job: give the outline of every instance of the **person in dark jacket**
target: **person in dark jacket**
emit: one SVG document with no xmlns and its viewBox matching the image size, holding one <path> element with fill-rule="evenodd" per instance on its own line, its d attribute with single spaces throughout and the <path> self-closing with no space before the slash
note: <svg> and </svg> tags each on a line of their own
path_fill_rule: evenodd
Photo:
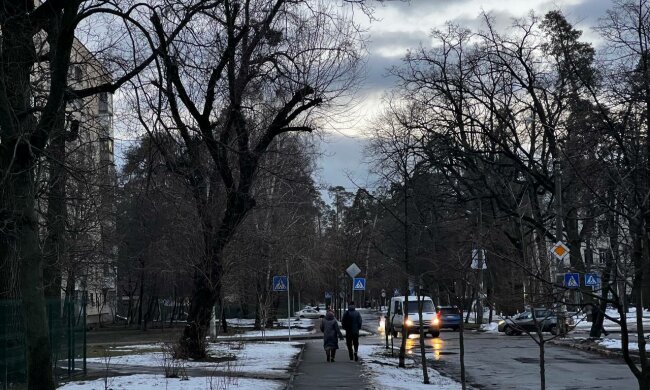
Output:
<svg viewBox="0 0 650 390">
<path fill-rule="evenodd" d="M 358 361 L 359 334 L 362 324 L 362 319 L 360 313 L 355 308 L 354 301 L 349 301 L 348 309 L 344 314 L 342 320 L 342 326 L 346 331 L 346 343 L 350 360 Z"/>
<path fill-rule="evenodd" d="M 329 362 L 335 362 L 335 357 L 336 351 L 339 347 L 338 346 L 338 339 L 343 339 L 342 333 L 332 311 L 328 311 L 325 316 L 321 322 L 320 328 L 323 333 L 324 348 L 326 352 L 327 360 Z"/>
</svg>

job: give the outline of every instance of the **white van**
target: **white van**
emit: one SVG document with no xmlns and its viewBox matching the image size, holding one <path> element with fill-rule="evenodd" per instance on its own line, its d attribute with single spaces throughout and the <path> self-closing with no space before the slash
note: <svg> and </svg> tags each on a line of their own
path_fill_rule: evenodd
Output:
<svg viewBox="0 0 650 390">
<path fill-rule="evenodd" d="M 418 302 L 416 296 L 408 296 L 408 318 L 404 329 L 404 310 L 405 296 L 392 297 L 388 308 L 387 319 L 388 317 L 387 326 L 393 337 L 397 337 L 399 331 L 403 337 L 407 337 L 411 333 L 419 333 L 420 325 L 420 319 L 418 313 Z M 433 337 L 439 337 L 440 331 L 440 319 L 436 311 L 435 306 L 431 298 L 426 296 L 421 298 L 423 302 L 422 318 L 425 336 L 427 332 Z"/>
</svg>

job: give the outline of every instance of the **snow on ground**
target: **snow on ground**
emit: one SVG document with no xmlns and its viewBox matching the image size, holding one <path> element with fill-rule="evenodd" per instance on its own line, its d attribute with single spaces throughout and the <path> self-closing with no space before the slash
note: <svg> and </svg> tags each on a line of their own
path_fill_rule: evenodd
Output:
<svg viewBox="0 0 650 390">
<path fill-rule="evenodd" d="M 480 326 L 480 330 L 489 333 L 498 333 L 498 322 L 492 322 L 488 324 L 483 324 Z"/>
<path fill-rule="evenodd" d="M 186 381 L 178 379 L 165 378 L 161 375 L 140 374 L 128 376 L 110 377 L 108 384 L 110 389 L 167 390 L 220 389 L 224 388 L 260 390 L 285 389 L 286 383 L 271 379 L 265 380 L 244 378 L 246 376 L 267 376 L 285 380 L 293 362 L 301 350 L 303 343 L 293 342 L 222 342 L 208 344 L 209 355 L 213 357 L 230 358 L 227 362 L 209 361 L 187 361 L 182 363 L 185 368 L 204 368 L 210 370 L 212 376 L 192 377 Z M 125 365 L 151 367 L 163 367 L 164 356 L 163 352 L 152 352 L 145 349 L 162 348 L 160 344 L 148 344 L 146 348 L 142 345 L 125 346 L 119 347 L 121 353 L 125 351 L 136 351 L 136 353 L 111 357 L 108 366 L 117 365 Z M 59 388 L 65 390 L 105 390 L 104 378 L 99 380 L 71 382 Z M 107 364 L 106 358 L 88 358 L 89 363 Z M 222 371 L 233 372 L 242 378 L 217 376 Z"/>
<path fill-rule="evenodd" d="M 300 351 L 301 342 L 269 342 L 265 343 L 251 342 L 226 342 L 209 344 L 208 349 L 210 356 L 218 358 L 235 358 L 233 363 L 239 371 L 273 373 L 284 372 L 288 370 L 293 360 Z M 153 367 L 163 367 L 165 357 L 162 352 L 147 352 L 143 353 L 131 354 L 119 356 L 112 356 L 108 362 L 105 357 L 93 358 L 88 358 L 86 362 L 111 366 L 116 365 L 123 365 Z M 189 368 L 219 368 L 223 363 L 212 361 L 184 361 L 183 366 Z"/>
<path fill-rule="evenodd" d="M 406 369 L 397 367 L 397 357 L 384 356 L 386 350 L 383 346 L 371 345 L 360 345 L 360 349 L 359 353 L 365 370 L 369 373 L 370 379 L 377 388 L 385 389 L 406 390 L 454 390 L 461 389 L 461 384 L 451 379 L 443 376 L 436 370 L 429 368 L 428 372 L 430 383 L 426 385 L 422 383 L 422 371 L 421 367 L 416 367 L 412 364 L 408 365 Z"/>
<path fill-rule="evenodd" d="M 257 330 L 241 332 L 235 335 L 221 336 L 223 335 L 218 336 L 218 339 L 225 340 L 235 340 L 239 339 L 243 337 L 260 337 L 283 336 L 289 336 L 289 329 L 270 329 L 263 332 Z M 306 335 L 311 334 L 316 332 L 314 329 L 294 328 L 292 326 L 291 333 L 292 336 L 301 335 Z"/>
<path fill-rule="evenodd" d="M 309 328 L 315 326 L 316 323 L 320 324 L 320 320 L 309 319 L 303 318 L 299 318 L 301 319 L 291 319 L 291 327 L 294 328 L 294 327 L 299 328 Z M 284 319 L 279 319 L 276 323 L 278 326 L 283 327 L 287 327 L 287 320 L 286 318 Z"/>
<path fill-rule="evenodd" d="M 267 342 L 265 343 L 242 343 L 242 350 L 233 350 L 233 347 L 223 343 L 210 344 L 208 350 L 211 355 L 221 356 L 235 352 L 237 357 L 236 365 L 238 371 L 246 372 L 265 373 L 271 373 L 286 372 L 290 367 L 293 360 L 301 350 L 303 343 L 297 342 Z"/>
<path fill-rule="evenodd" d="M 236 318 L 226 319 L 228 326 L 235 327 L 253 327 L 255 323 L 255 319 L 246 319 Z"/>
<path fill-rule="evenodd" d="M 254 319 L 231 318 L 227 320 L 228 325 L 234 328 L 250 328 L 254 327 L 255 321 Z M 292 328 L 308 328 L 314 326 L 313 320 L 304 318 L 298 319 L 291 318 L 291 324 Z M 287 318 L 281 319 L 276 320 L 275 325 L 282 327 L 287 327 Z"/>
<path fill-rule="evenodd" d="M 147 350 L 160 350 L 162 346 L 162 343 L 156 343 L 152 344 L 139 344 L 135 345 L 119 346 L 115 346 L 109 349 L 114 350 L 120 352 L 124 351 Z"/>
<path fill-rule="evenodd" d="M 91 381 L 85 381 L 71 382 L 59 388 L 59 390 L 103 390 L 106 388 L 117 390 L 130 390 L 134 389 L 141 390 L 202 390 L 221 389 L 228 385 L 227 389 L 256 390 L 277 390 L 285 388 L 285 384 L 279 381 L 241 378 L 209 377 L 193 377 L 183 380 L 176 378 L 166 378 L 162 375 L 138 374 L 137 375 L 121 376 L 109 378 L 106 384 L 103 379 Z"/>
<path fill-rule="evenodd" d="M 586 321 L 586 314 L 582 313 L 574 316 L 573 319 L 577 330 L 589 330 L 591 327 L 591 322 Z M 607 330 L 620 330 L 620 325 L 609 319 L 605 318 L 603 322 L 603 327 Z M 636 308 L 630 308 L 626 316 L 626 320 L 627 324 L 636 324 Z M 609 307 L 606 311 L 606 316 L 616 319 L 620 319 L 620 316 L 617 310 Z M 644 310 L 642 315 L 644 327 L 650 327 L 650 311 Z"/>
<path fill-rule="evenodd" d="M 614 339 L 604 338 L 597 343 L 605 348 L 612 349 L 618 349 L 618 350 L 622 349 L 622 341 L 619 339 Z M 631 342 L 627 344 L 630 351 L 638 351 L 639 349 L 637 342 Z M 646 344 L 646 351 L 650 351 L 650 345 Z"/>
</svg>

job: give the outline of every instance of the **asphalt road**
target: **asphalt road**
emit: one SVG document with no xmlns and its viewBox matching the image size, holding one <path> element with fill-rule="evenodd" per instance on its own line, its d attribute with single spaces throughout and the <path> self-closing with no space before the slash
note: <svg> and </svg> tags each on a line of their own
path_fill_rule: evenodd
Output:
<svg viewBox="0 0 650 390">
<path fill-rule="evenodd" d="M 540 388 L 539 348 L 535 342 L 527 336 L 506 336 L 502 334 L 467 332 L 465 336 L 465 362 L 468 381 L 472 387 L 482 389 L 515 389 L 520 390 Z M 594 353 L 580 351 L 546 343 L 545 348 L 546 389 L 633 389 L 638 388 L 637 382 L 624 361 L 603 357 Z M 426 342 L 431 366 L 445 375 L 460 379 L 459 344 L 459 333 L 443 330 L 439 339 L 426 338 Z M 419 339 L 413 335 L 407 341 L 408 353 L 419 354 Z M 399 349 L 400 337 L 394 339 L 395 348 Z M 384 335 L 378 335 L 374 341 L 378 341 Z"/>
</svg>

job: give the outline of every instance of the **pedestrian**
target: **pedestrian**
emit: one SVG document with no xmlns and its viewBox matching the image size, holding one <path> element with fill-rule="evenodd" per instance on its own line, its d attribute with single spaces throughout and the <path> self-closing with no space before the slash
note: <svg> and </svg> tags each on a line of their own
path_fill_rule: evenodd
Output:
<svg viewBox="0 0 650 390">
<path fill-rule="evenodd" d="M 326 354 L 327 358 L 327 362 L 335 362 L 336 351 L 339 347 L 338 346 L 338 340 L 343 338 L 342 333 L 332 311 L 328 311 L 325 316 L 321 322 L 320 328 L 323 333 L 323 337 L 324 347 Z"/>
<path fill-rule="evenodd" d="M 598 322 L 600 325 L 600 331 L 607 337 L 609 333 L 606 331 L 604 326 L 605 314 L 598 303 L 595 303 L 593 309 L 596 313 L 597 318 L 598 316 Z"/>
<path fill-rule="evenodd" d="M 345 331 L 346 329 L 346 343 L 350 360 L 358 361 L 359 334 L 362 324 L 362 319 L 360 313 L 355 308 L 354 301 L 350 301 L 348 305 L 348 309 L 344 314 L 342 320 L 342 326 Z"/>
</svg>

